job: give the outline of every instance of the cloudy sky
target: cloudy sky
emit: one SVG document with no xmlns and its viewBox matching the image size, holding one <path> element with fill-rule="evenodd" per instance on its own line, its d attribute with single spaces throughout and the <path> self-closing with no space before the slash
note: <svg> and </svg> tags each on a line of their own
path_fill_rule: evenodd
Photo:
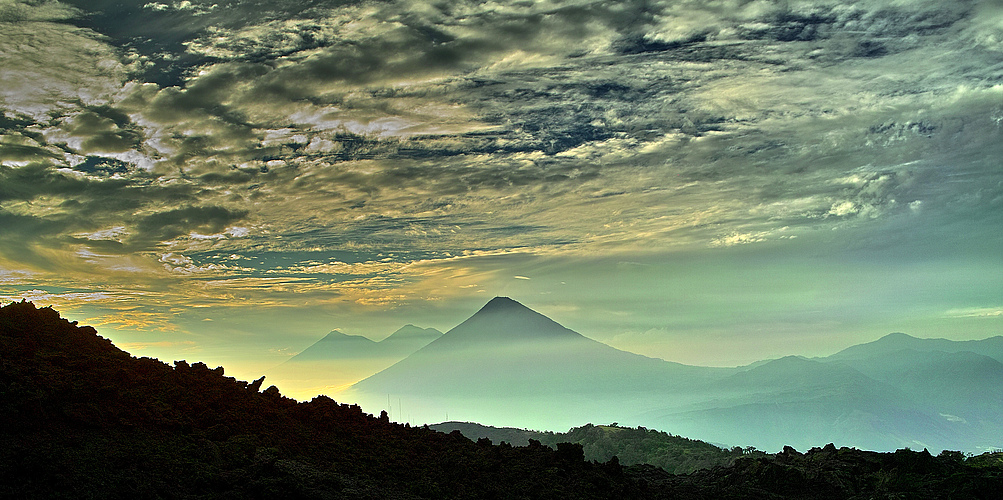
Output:
<svg viewBox="0 0 1003 500">
<path fill-rule="evenodd" d="M 507 295 L 587 336 L 635 352 L 686 363 L 730 366 L 788 354 L 822 355 L 899 330 L 919 337 L 980 338 L 1003 333 L 1003 7 L 999 0 L 865 0 L 857 1 L 691 0 L 361 1 L 343 0 L 0 0 L 0 299 L 30 299 L 90 325 L 134 354 L 225 364 L 229 373 L 251 378 L 335 329 L 380 340 L 407 322 L 447 331 L 496 295 Z"/>
</svg>

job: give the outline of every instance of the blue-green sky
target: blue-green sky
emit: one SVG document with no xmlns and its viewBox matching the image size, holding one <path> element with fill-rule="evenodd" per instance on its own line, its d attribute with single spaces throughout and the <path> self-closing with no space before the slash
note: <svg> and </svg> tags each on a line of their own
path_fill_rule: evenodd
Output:
<svg viewBox="0 0 1003 500">
<path fill-rule="evenodd" d="M 406 323 L 448 330 L 496 295 L 507 295 L 587 336 L 635 352 L 686 363 L 731 366 L 789 354 L 821 355 L 898 330 L 919 337 L 980 338 L 1003 333 L 1003 5 L 998 1 L 865 0 L 861 1 L 306 1 L 201 0 L 167 1 L 0 0 L 0 297 L 54 306 L 138 355 L 206 361 L 248 378 L 284 360 L 333 329 L 380 339 Z"/>
</svg>

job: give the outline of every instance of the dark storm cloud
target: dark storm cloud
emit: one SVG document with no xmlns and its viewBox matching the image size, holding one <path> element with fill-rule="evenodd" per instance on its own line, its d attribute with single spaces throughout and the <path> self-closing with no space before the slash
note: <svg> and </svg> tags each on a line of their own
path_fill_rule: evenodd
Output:
<svg viewBox="0 0 1003 500">
<path fill-rule="evenodd" d="M 87 111 L 74 116 L 66 125 L 66 131 L 70 136 L 79 137 L 83 139 L 76 151 L 83 153 L 102 152 L 110 152 L 114 153 L 127 151 L 141 146 L 142 137 L 138 131 L 128 123 L 128 118 L 116 112 L 108 113 L 113 116 L 103 115 L 99 112 Z"/>
<path fill-rule="evenodd" d="M 246 216 L 248 210 L 194 205 L 204 194 L 190 183 L 160 183 L 151 175 L 132 174 L 127 178 L 120 174 L 130 172 L 120 164 L 118 173 L 106 163 L 95 161 L 86 169 L 83 162 L 74 168 L 82 173 L 75 173 L 44 163 L 34 163 L 21 167 L 0 167 L 0 207 L 11 220 L 8 231 L 18 231 L 19 237 L 11 239 L 22 246 L 39 244 L 65 250 L 66 245 L 81 245 L 106 253 L 125 255 L 153 250 L 166 240 L 196 232 L 217 233 Z M 101 236 L 102 231 L 108 234 L 111 227 L 120 228 L 109 233 L 113 236 Z M 180 205 L 188 207 L 172 209 L 162 207 Z M 23 215 L 37 211 L 39 215 Z M 34 228 L 30 230 L 16 229 L 25 227 Z M 113 174 L 118 178 L 107 178 Z"/>
<path fill-rule="evenodd" d="M 319 2 L 315 0 L 271 2 L 253 0 L 211 1 L 202 0 L 155 2 L 143 0 L 114 1 L 109 0 L 68 0 L 62 3 L 75 6 L 85 13 L 74 22 L 110 37 L 140 59 L 142 63 L 137 69 L 138 75 L 145 80 L 164 86 L 182 85 L 198 66 L 214 61 L 214 58 L 185 52 L 185 43 L 205 34 L 205 30 L 213 28 L 234 29 L 279 18 L 283 19 L 292 16 L 310 16 L 311 10 L 319 4 L 337 5 L 349 4 L 353 2 Z"/>
<path fill-rule="evenodd" d="M 98 218 L 102 215 L 119 216 L 125 211 L 131 211 L 142 206 L 175 203 L 197 200 L 200 188 L 181 182 L 160 183 L 151 175 L 129 171 L 121 163 L 109 165 L 110 160 L 92 157 L 74 168 L 81 172 L 75 173 L 69 169 L 60 169 L 50 163 L 35 162 L 22 167 L 0 167 L 0 202 L 19 201 L 30 202 L 41 199 L 58 200 L 62 205 L 87 218 Z M 124 171 L 130 174 L 129 179 L 122 176 L 107 178 L 111 174 L 120 174 Z"/>
<path fill-rule="evenodd" d="M 38 240 L 40 235 L 45 235 L 64 230 L 70 225 L 70 220 L 64 217 L 44 218 L 28 215 L 12 214 L 0 208 L 0 231 L 3 235 L 3 239 L 8 248 L 12 247 L 22 249 L 30 248 L 30 243 Z M 34 252 L 26 251 L 19 254 L 22 258 L 30 258 Z"/>
<path fill-rule="evenodd" d="M 954 24 L 970 14 L 977 1 L 964 1 L 947 4 L 932 2 L 912 2 L 899 4 L 855 2 L 848 3 L 809 3 L 779 4 L 757 19 L 741 24 L 740 36 L 751 39 L 767 39 L 784 42 L 823 40 L 850 34 L 858 35 L 858 42 L 864 44 L 880 44 L 880 40 L 892 40 L 910 35 L 937 35 L 945 33 Z M 857 54 L 863 57 L 873 57 L 879 53 Z"/>
<path fill-rule="evenodd" d="M 0 166 L 0 202 L 17 201 L 29 201 L 41 196 L 52 196 L 71 195 L 86 191 L 87 182 L 59 173 L 51 164 L 35 162 L 23 167 L 14 167 Z"/>
<path fill-rule="evenodd" d="M 46 159 L 62 157 L 50 148 L 45 148 L 37 141 L 30 137 L 15 132 L 2 135 L 4 136 L 0 137 L 0 160 L 5 160 L 9 162 L 41 161 Z"/>
</svg>

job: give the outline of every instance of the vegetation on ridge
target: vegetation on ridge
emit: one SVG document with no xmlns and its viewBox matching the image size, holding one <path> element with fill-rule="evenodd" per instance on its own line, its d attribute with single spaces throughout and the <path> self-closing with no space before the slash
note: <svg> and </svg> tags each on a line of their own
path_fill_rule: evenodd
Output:
<svg viewBox="0 0 1003 500">
<path fill-rule="evenodd" d="M 429 427 L 444 432 L 459 431 L 465 436 L 473 440 L 488 438 L 495 442 L 506 442 L 513 445 L 526 445 L 533 439 L 556 450 L 558 443 L 571 443 L 581 445 L 586 460 L 606 462 L 616 456 L 622 465 L 650 464 L 674 474 L 686 474 L 702 469 L 731 464 L 736 458 L 767 455 L 751 447 L 724 449 L 709 443 L 643 427 L 632 428 L 619 426 L 615 423 L 610 425 L 597 425 L 589 424 L 571 429 L 567 432 L 536 431 L 513 428 L 500 428 L 465 422 L 444 422 Z"/>
</svg>

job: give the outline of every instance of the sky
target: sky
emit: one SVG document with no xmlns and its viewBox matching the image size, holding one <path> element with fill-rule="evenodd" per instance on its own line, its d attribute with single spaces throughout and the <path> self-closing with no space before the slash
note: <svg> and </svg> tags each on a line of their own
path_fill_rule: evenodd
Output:
<svg viewBox="0 0 1003 500">
<path fill-rule="evenodd" d="M 1003 334 L 1003 3 L 997 0 L 746 1 L 742 0 L 513 1 L 191 0 L 0 0 L 0 301 L 29 299 L 88 325 L 135 355 L 204 361 L 250 380 L 334 330 L 381 339 L 407 323 L 448 331 L 496 295 L 508 296 L 589 337 L 629 351 L 688 364 L 734 366 L 791 354 L 820 356 L 897 331 L 920 337 L 974 339 Z"/>
</svg>

